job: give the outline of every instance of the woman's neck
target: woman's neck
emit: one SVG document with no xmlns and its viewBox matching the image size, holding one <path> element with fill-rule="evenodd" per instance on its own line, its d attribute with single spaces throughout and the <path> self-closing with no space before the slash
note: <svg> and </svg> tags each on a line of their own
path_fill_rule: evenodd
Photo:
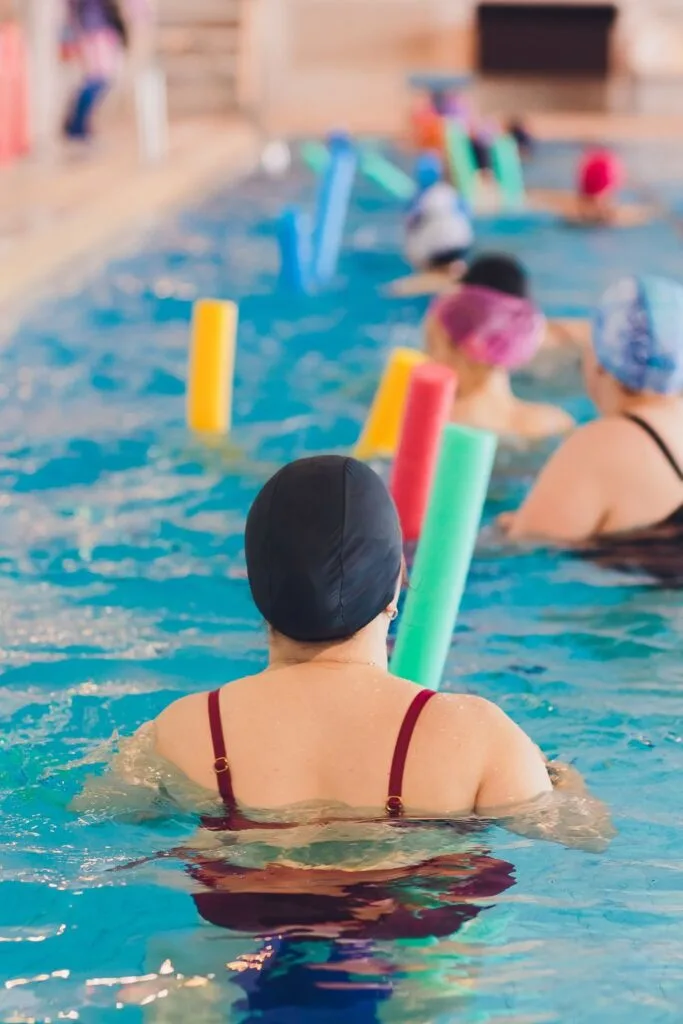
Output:
<svg viewBox="0 0 683 1024">
<path fill-rule="evenodd" d="M 508 372 L 502 369 L 488 369 L 484 372 L 471 372 L 459 370 L 458 377 L 457 402 L 469 401 L 502 403 L 514 401 L 514 395 L 511 388 Z"/>
<path fill-rule="evenodd" d="M 269 648 L 269 670 L 300 665 L 339 666 L 375 667 L 386 671 L 388 667 L 386 639 L 386 628 L 375 622 L 366 627 L 351 638 L 334 643 L 308 644 L 295 641 L 276 633 L 271 633 Z"/>
<path fill-rule="evenodd" d="M 675 409 L 681 407 L 681 395 L 661 395 L 649 393 L 640 393 L 634 395 L 620 394 L 608 414 L 615 415 L 637 414 L 643 412 Z"/>
</svg>

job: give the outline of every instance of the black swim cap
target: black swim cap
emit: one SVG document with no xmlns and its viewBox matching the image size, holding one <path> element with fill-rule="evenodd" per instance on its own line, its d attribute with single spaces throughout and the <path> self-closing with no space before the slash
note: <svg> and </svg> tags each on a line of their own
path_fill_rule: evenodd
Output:
<svg viewBox="0 0 683 1024">
<path fill-rule="evenodd" d="M 319 456 L 296 461 L 280 469 L 259 492 L 248 514 L 245 533 L 246 560 L 250 586 L 255 604 L 272 629 L 300 643 L 330 641 L 351 637 L 375 618 L 393 601 L 402 565 L 402 537 L 396 508 L 382 480 L 367 465 L 349 457 Z"/>
<path fill-rule="evenodd" d="M 521 298 L 529 298 L 528 275 L 522 264 L 513 257 L 503 254 L 484 254 L 472 262 L 462 278 L 462 283 L 475 286 L 483 287 Z"/>
</svg>

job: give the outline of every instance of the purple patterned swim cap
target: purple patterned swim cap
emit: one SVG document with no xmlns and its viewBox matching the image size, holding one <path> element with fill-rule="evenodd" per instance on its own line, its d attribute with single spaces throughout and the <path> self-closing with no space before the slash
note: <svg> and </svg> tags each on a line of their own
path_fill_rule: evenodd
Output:
<svg viewBox="0 0 683 1024">
<path fill-rule="evenodd" d="M 514 370 L 529 362 L 537 352 L 542 342 L 546 318 L 530 300 L 476 285 L 463 285 L 459 290 L 436 300 L 433 307 L 434 314 L 445 331 L 452 346 L 461 348 L 472 361 L 486 365 Z"/>
</svg>

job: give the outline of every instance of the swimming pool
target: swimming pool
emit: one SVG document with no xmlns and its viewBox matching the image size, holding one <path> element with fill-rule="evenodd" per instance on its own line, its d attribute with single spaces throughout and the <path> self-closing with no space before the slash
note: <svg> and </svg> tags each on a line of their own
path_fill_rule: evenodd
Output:
<svg viewBox="0 0 683 1024">
<path fill-rule="evenodd" d="M 359 185 L 337 289 L 307 300 L 272 294 L 278 262 L 270 222 L 282 204 L 311 190 L 303 170 L 275 185 L 259 175 L 202 203 L 151 235 L 139 252 L 113 262 L 82 289 L 36 308 L 0 354 L 1 610 L 0 859 L 0 1015 L 3 1020 L 259 1021 L 678 1022 L 683 1004 L 683 871 L 679 782 L 683 765 L 682 597 L 546 551 L 504 551 L 484 529 L 447 670 L 447 687 L 471 689 L 502 704 L 552 755 L 574 762 L 613 811 L 619 834 L 604 855 L 528 840 L 496 828 L 474 837 L 399 835 L 398 847 L 463 849 L 464 911 L 446 936 L 430 928 L 429 912 L 449 901 L 442 878 L 347 894 L 382 913 L 392 900 L 412 922 L 389 938 L 371 926 L 348 930 L 317 924 L 284 934 L 241 935 L 203 922 L 191 897 L 192 880 L 181 857 L 155 859 L 125 871 L 118 868 L 184 844 L 196 833 L 197 821 L 184 815 L 144 821 L 69 813 L 67 806 L 89 768 L 78 763 L 117 728 L 128 733 L 181 693 L 210 686 L 255 668 L 266 650 L 263 632 L 250 606 L 243 574 L 241 528 L 250 497 L 276 464 L 314 450 L 345 450 L 354 440 L 387 349 L 417 342 L 422 302 L 382 299 L 376 285 L 401 274 L 399 221 L 392 205 L 368 184 Z M 614 273 L 645 269 L 680 274 L 681 242 L 673 226 L 661 223 L 620 234 L 563 232 L 546 220 L 482 224 L 481 245 L 507 246 L 527 259 L 548 313 L 584 313 Z M 212 449 L 187 436 L 182 422 L 187 325 L 192 299 L 204 295 L 238 297 L 242 306 L 233 439 Z M 397 846 L 382 828 L 369 835 L 303 835 L 291 857 L 334 860 L 350 840 L 361 862 Z M 486 519 L 517 499 L 543 454 L 500 456 Z M 532 173 L 543 184 L 561 184 L 565 148 L 548 147 Z M 588 415 L 575 372 L 548 385 L 581 415 Z M 652 161 L 652 185 L 675 203 L 675 162 Z M 520 386 L 538 391 L 530 376 Z"/>
</svg>

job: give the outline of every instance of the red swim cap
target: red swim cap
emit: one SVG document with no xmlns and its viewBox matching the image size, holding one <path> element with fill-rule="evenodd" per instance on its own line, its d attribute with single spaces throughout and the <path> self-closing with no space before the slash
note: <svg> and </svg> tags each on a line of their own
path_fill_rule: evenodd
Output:
<svg viewBox="0 0 683 1024">
<path fill-rule="evenodd" d="M 579 166 L 579 174 L 578 189 L 580 194 L 587 197 L 596 197 L 613 191 L 620 186 L 623 178 L 623 169 L 620 161 L 614 153 L 608 150 L 593 150 L 586 153 Z"/>
</svg>

